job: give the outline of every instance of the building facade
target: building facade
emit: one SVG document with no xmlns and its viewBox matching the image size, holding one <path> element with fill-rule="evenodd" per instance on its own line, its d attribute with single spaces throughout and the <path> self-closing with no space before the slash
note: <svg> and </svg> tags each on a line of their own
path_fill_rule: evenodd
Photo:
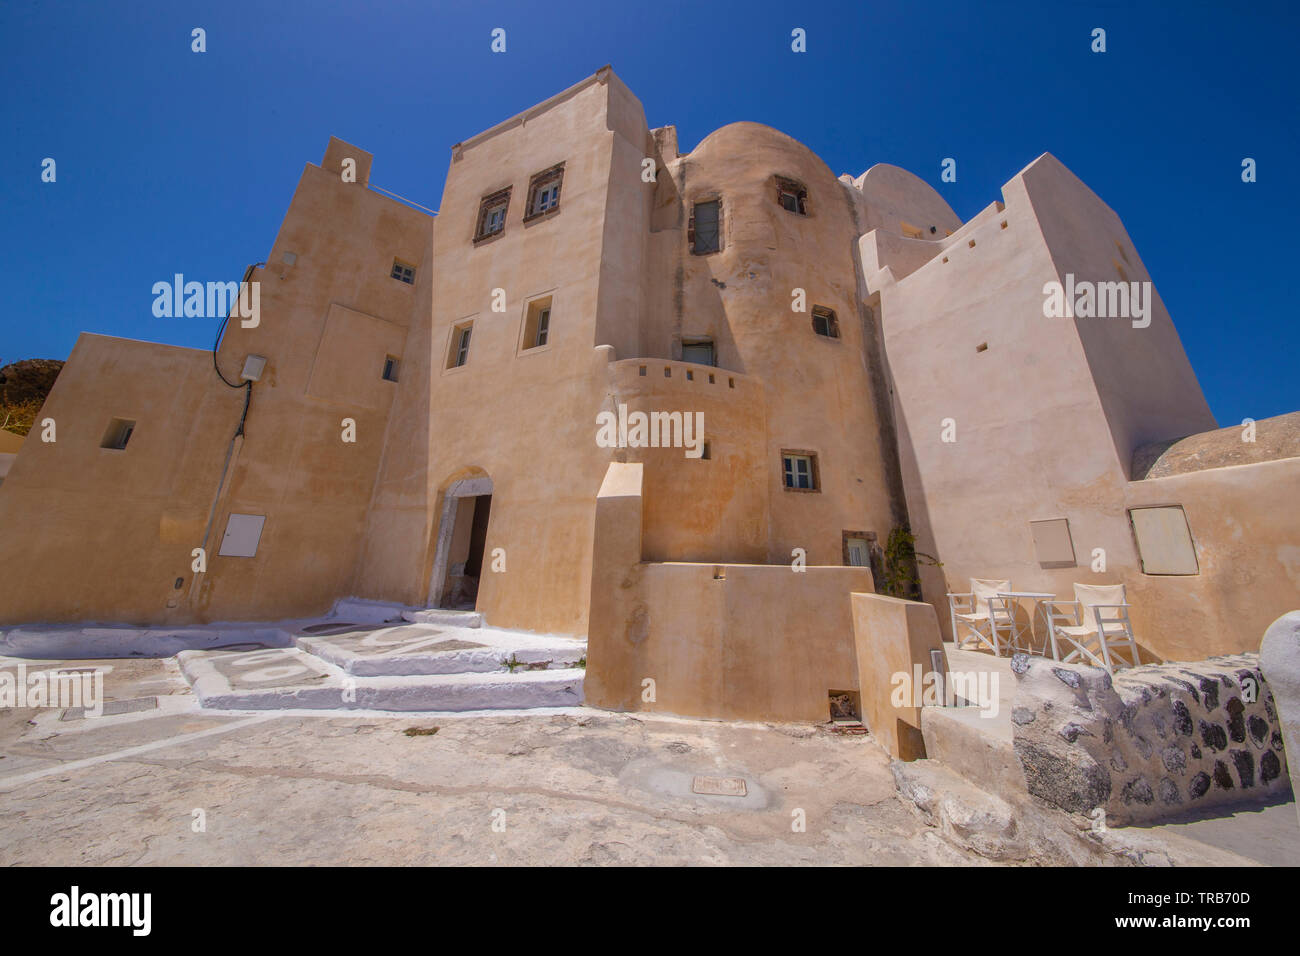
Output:
<svg viewBox="0 0 1300 956">
<path fill-rule="evenodd" d="M 1255 647 L 1266 623 L 1295 605 L 1300 578 L 1295 510 L 1282 507 L 1300 475 L 1293 419 L 1264 422 L 1246 460 L 1160 478 L 1131 470 L 1138 450 L 1216 429 L 1173 325 L 1156 296 L 1147 327 L 1113 319 L 1044 316 L 1044 284 L 1061 279 L 1149 279 L 1118 217 L 1052 156 L 1042 156 L 1004 186 L 1003 199 L 964 225 L 930 185 L 892 165 L 838 178 L 808 147 L 758 123 L 732 123 L 680 154 L 674 127 L 649 129 L 640 102 L 609 69 L 454 147 L 437 217 L 369 188 L 370 154 L 332 138 L 320 165 L 307 165 L 270 254 L 246 276 L 261 292 L 258 324 L 230 321 L 213 352 L 82 335 L 41 414 L 56 423 L 56 441 L 26 440 L 0 491 L 1 622 L 102 621 L 165 624 L 316 616 L 346 595 L 418 606 L 476 607 L 493 626 L 589 636 L 588 697 L 600 705 L 731 716 L 823 716 L 828 692 L 857 690 L 850 593 L 874 590 L 890 531 L 911 525 L 921 549 L 944 563 L 922 569 L 922 591 L 947 621 L 946 590 L 966 590 L 966 577 L 1011 577 L 1015 586 L 1068 593 L 1071 581 L 1128 584 L 1140 641 L 1151 657 L 1200 656 Z M 1150 505 L 1181 509 L 1198 565 L 1192 574 L 1147 574 L 1130 511 Z M 646 447 L 635 427 L 641 413 L 669 430 L 665 447 Z M 641 696 L 644 674 L 669 675 L 655 701 Z M 266 361 L 250 385 L 240 379 L 251 355 Z M 1059 554 L 1063 519 L 1076 561 Z"/>
</svg>

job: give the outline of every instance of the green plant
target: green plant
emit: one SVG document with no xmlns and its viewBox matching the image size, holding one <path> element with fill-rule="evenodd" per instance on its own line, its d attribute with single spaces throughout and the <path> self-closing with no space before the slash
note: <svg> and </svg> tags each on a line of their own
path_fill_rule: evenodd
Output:
<svg viewBox="0 0 1300 956">
<path fill-rule="evenodd" d="M 919 563 L 942 568 L 942 563 L 934 556 L 915 550 L 915 537 L 908 524 L 893 528 L 889 534 L 884 551 L 884 565 L 881 592 L 899 598 L 916 599 L 920 597 Z"/>
<path fill-rule="evenodd" d="M 517 655 L 513 653 L 509 659 L 502 659 L 501 665 L 509 669 L 509 671 L 513 674 L 516 668 L 524 666 L 525 662 L 518 660 Z"/>
<path fill-rule="evenodd" d="M 577 661 L 574 666 L 578 668 L 586 669 L 587 664 L 587 660 L 585 655 Z"/>
</svg>

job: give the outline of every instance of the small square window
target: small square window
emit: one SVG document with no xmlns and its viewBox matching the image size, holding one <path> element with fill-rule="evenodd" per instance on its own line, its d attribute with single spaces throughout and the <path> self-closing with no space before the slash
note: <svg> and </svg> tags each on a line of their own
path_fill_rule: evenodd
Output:
<svg viewBox="0 0 1300 956">
<path fill-rule="evenodd" d="M 687 238 L 694 254 L 701 255 L 719 252 L 721 247 L 722 213 L 720 200 L 714 199 L 693 204 Z"/>
<path fill-rule="evenodd" d="M 447 365 L 448 369 L 462 367 L 467 364 L 472 328 L 472 323 L 468 323 L 454 327 Z"/>
<path fill-rule="evenodd" d="M 101 442 L 101 448 L 120 450 L 125 449 L 133 433 L 136 424 L 134 420 L 115 418 L 110 422 Z"/>
<path fill-rule="evenodd" d="M 849 690 L 828 690 L 828 696 L 830 720 L 834 723 L 861 723 L 861 713 L 860 692 Z"/>
<path fill-rule="evenodd" d="M 807 215 L 807 189 L 797 181 L 778 176 L 776 178 L 778 203 L 787 211 L 800 215 Z"/>
<path fill-rule="evenodd" d="M 413 284 L 415 271 L 414 267 L 395 258 L 390 275 L 391 277 L 407 284 Z"/>
<path fill-rule="evenodd" d="M 534 175 L 530 180 L 525 222 L 532 220 L 558 208 L 559 206 L 564 167 L 562 163 Z"/>
<path fill-rule="evenodd" d="M 810 452 L 790 451 L 782 451 L 782 458 L 784 487 L 788 490 L 801 491 L 816 491 L 819 487 L 816 455 Z"/>
<path fill-rule="evenodd" d="M 552 309 L 552 300 L 550 296 L 534 301 L 528 304 L 525 320 L 522 345 L 522 350 L 529 350 L 547 345 L 549 341 L 549 328 Z"/>
<path fill-rule="evenodd" d="M 784 478 L 786 486 L 792 488 L 807 489 L 811 488 L 811 459 L 806 456 L 783 456 L 784 470 Z"/>
<path fill-rule="evenodd" d="M 716 365 L 713 339 L 686 339 L 682 341 L 681 358 L 682 362 L 701 364 L 711 366 Z"/>
<path fill-rule="evenodd" d="M 477 242 L 497 235 L 504 231 L 510 196 L 511 188 L 509 187 L 498 192 L 485 197 L 481 200 L 474 239 Z"/>
<path fill-rule="evenodd" d="M 814 306 L 812 312 L 812 327 L 817 334 L 828 338 L 839 338 L 839 330 L 836 316 L 833 310 L 819 306 Z"/>
<path fill-rule="evenodd" d="M 399 360 L 389 354 L 385 360 L 382 376 L 385 381 L 398 382 L 398 374 Z"/>
<path fill-rule="evenodd" d="M 848 566 L 869 568 L 876 582 L 883 582 L 883 553 L 877 544 L 877 536 L 875 532 L 855 530 L 844 530 L 842 534 L 842 549 L 843 565 Z"/>
</svg>

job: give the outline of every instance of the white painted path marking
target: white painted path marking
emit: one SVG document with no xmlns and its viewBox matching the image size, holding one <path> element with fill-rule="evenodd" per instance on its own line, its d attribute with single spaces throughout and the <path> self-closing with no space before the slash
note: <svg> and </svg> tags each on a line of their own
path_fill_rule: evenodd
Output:
<svg viewBox="0 0 1300 956">
<path fill-rule="evenodd" d="M 282 715 L 273 712 L 207 729 L 175 736 L 110 753 L 88 758 L 66 762 L 39 770 L 0 779 L 0 792 L 49 776 L 71 772 L 102 763 L 130 757 L 167 747 L 251 726 Z"/>
</svg>

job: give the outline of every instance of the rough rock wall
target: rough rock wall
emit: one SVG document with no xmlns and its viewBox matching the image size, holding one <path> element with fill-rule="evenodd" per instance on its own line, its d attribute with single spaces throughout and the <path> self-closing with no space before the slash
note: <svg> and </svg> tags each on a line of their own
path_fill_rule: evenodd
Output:
<svg viewBox="0 0 1300 956">
<path fill-rule="evenodd" d="M 1030 792 L 1067 811 L 1087 813 L 1104 807 L 1107 821 L 1121 824 L 1153 821 L 1212 806 L 1285 794 L 1290 788 L 1279 720 L 1273 697 L 1260 672 L 1258 655 L 1242 654 L 1189 663 L 1149 665 L 1126 670 L 1112 678 L 1105 670 L 1018 655 L 1011 664 L 1019 680 L 1012 713 L 1014 749 L 1023 767 Z"/>
</svg>

